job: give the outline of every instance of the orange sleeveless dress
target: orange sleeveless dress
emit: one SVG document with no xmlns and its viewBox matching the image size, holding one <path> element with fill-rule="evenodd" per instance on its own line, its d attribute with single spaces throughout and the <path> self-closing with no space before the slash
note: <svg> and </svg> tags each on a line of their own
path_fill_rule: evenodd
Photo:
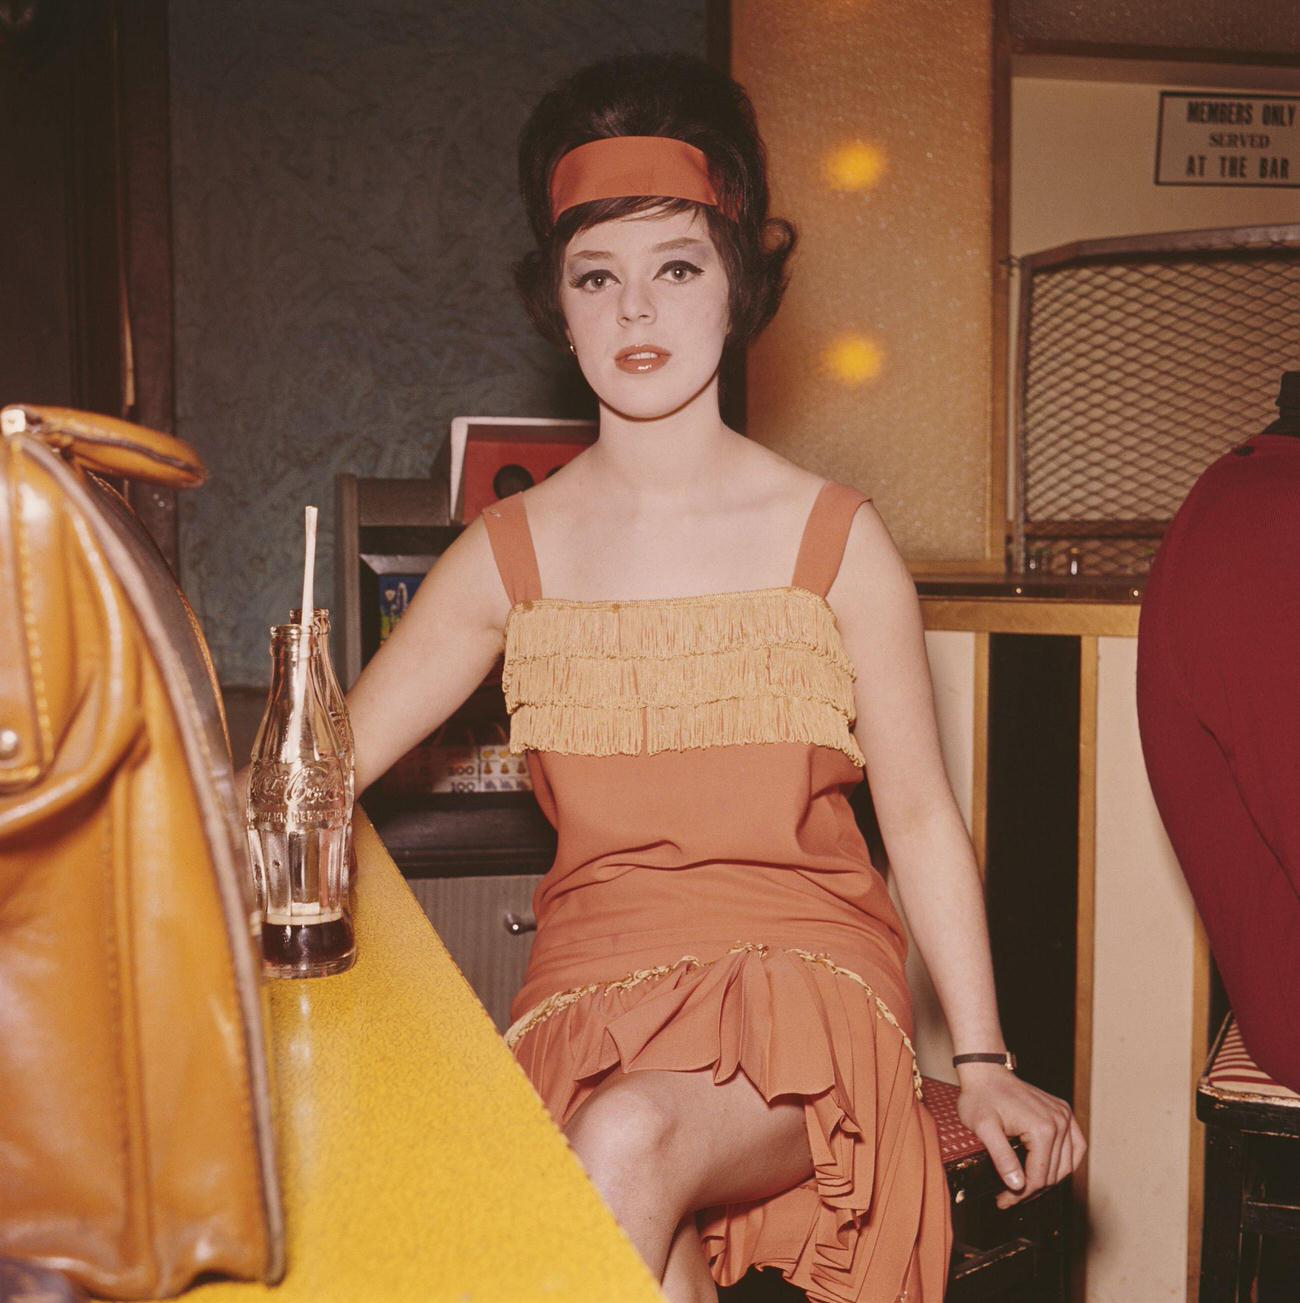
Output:
<svg viewBox="0 0 1300 1303">
<path fill-rule="evenodd" d="M 806 1182 L 774 1197 L 700 1211 L 696 1224 L 717 1283 L 734 1284 L 752 1265 L 776 1267 L 816 1303 L 937 1303 L 943 1296 L 953 1231 L 936 1127 L 920 1096 L 902 924 L 849 807 L 848 792 L 862 779 L 864 759 L 852 734 L 854 674 L 826 595 L 838 569 L 852 515 L 867 495 L 828 480 L 806 521 L 790 586 L 659 600 L 575 601 L 543 595 L 522 492 L 494 504 L 484 513 L 491 545 L 509 600 L 503 671 L 512 752 L 525 753 L 539 805 L 557 831 L 556 859 L 535 892 L 536 937 L 506 1040 L 560 1126 L 613 1070 L 707 1070 L 721 1083 L 740 1070 L 766 1098 L 802 1096 L 815 1172 Z"/>
</svg>

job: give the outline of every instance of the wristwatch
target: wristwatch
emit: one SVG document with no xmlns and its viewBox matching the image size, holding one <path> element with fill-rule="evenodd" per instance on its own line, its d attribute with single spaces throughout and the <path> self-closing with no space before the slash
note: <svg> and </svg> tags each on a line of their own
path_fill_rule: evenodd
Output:
<svg viewBox="0 0 1300 1303">
<path fill-rule="evenodd" d="M 954 1066 L 968 1062 L 981 1062 L 1000 1063 L 1009 1070 L 1014 1071 L 1016 1067 L 1016 1057 L 1010 1050 L 998 1053 L 970 1053 L 953 1056 L 952 1062 Z"/>
</svg>

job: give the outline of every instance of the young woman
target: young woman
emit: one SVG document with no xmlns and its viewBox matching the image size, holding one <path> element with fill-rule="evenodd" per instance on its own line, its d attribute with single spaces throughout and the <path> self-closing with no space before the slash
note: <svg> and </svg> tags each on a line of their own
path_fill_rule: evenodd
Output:
<svg viewBox="0 0 1300 1303">
<path fill-rule="evenodd" d="M 866 768 L 893 872 L 959 1053 L 1002 1054 L 979 875 L 941 760 L 918 604 L 908 572 L 867 495 L 802 468 L 725 426 L 719 415 L 718 372 L 725 349 L 744 347 L 775 313 L 795 232 L 769 215 L 764 152 L 744 90 L 703 63 L 683 56 L 627 56 L 585 69 L 542 99 L 520 137 L 521 189 L 538 246 L 516 269 L 525 304 L 542 333 L 572 353 L 600 402 L 599 440 L 548 479 L 487 509 L 444 554 L 350 696 L 361 789 L 468 697 L 503 649 L 512 749 L 526 753 L 538 802 L 559 831 L 556 861 L 536 892 L 537 935 L 507 1041 L 670 1300 L 708 1300 L 755 1264 L 777 1266 L 813 1300 L 936 1303 L 943 1295 L 952 1228 L 934 1121 L 920 1100 L 902 926 L 846 799 Z M 959 1115 L 983 1140 L 1011 1189 L 998 1196 L 1004 1208 L 1070 1173 L 1086 1147 L 1067 1104 L 1020 1080 L 1003 1063 L 961 1062 Z M 1023 1175 L 1006 1136 L 1024 1136 L 1030 1155 Z"/>
</svg>

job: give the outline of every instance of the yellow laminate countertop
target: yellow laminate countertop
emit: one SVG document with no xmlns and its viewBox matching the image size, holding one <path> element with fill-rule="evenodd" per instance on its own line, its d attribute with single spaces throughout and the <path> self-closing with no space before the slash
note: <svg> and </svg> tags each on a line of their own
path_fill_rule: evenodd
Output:
<svg viewBox="0 0 1300 1303">
<path fill-rule="evenodd" d="M 437 937 L 369 822 L 357 813 L 356 964 L 346 975 L 270 984 L 272 1062 L 278 1111 L 277 1132 L 288 1238 L 288 1271 L 279 1287 L 220 1282 L 198 1286 L 181 1297 L 201 1303 L 259 1299 L 351 1303 L 448 1300 L 452 1303 L 662 1303 L 662 1293 L 598 1195 L 469 986 Z"/>
</svg>

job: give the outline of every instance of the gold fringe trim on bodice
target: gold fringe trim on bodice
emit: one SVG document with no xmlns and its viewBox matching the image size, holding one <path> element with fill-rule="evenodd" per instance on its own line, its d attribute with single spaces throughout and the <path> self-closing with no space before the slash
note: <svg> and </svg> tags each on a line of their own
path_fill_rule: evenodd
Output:
<svg viewBox="0 0 1300 1303">
<path fill-rule="evenodd" d="M 550 995 L 522 1015 L 504 1033 L 505 1044 L 512 1050 L 524 1036 L 545 1021 L 589 995 L 633 988 L 648 980 L 660 978 L 679 968 L 703 967 L 706 963 L 695 956 L 686 955 L 669 964 L 636 970 L 620 978 L 567 989 Z M 918 1099 L 922 1098 L 922 1079 L 912 1042 L 887 1004 L 860 975 L 837 964 L 824 952 L 812 952 L 798 947 L 781 947 L 784 952 L 821 966 L 859 985 L 873 1001 L 877 1016 L 890 1023 L 899 1033 L 910 1055 L 914 1091 Z M 728 950 L 727 955 L 754 950 L 765 956 L 771 948 L 766 943 L 739 942 Z"/>
<path fill-rule="evenodd" d="M 510 751 L 530 749 L 589 755 L 630 754 L 676 749 L 761 742 L 794 741 L 840 749 L 860 768 L 866 763 L 853 735 L 855 671 L 842 645 L 834 614 L 824 598 L 807 589 L 789 587 L 693 597 L 625 602 L 586 602 L 541 598 L 516 604 L 507 621 L 502 684 L 511 721 Z"/>
</svg>

